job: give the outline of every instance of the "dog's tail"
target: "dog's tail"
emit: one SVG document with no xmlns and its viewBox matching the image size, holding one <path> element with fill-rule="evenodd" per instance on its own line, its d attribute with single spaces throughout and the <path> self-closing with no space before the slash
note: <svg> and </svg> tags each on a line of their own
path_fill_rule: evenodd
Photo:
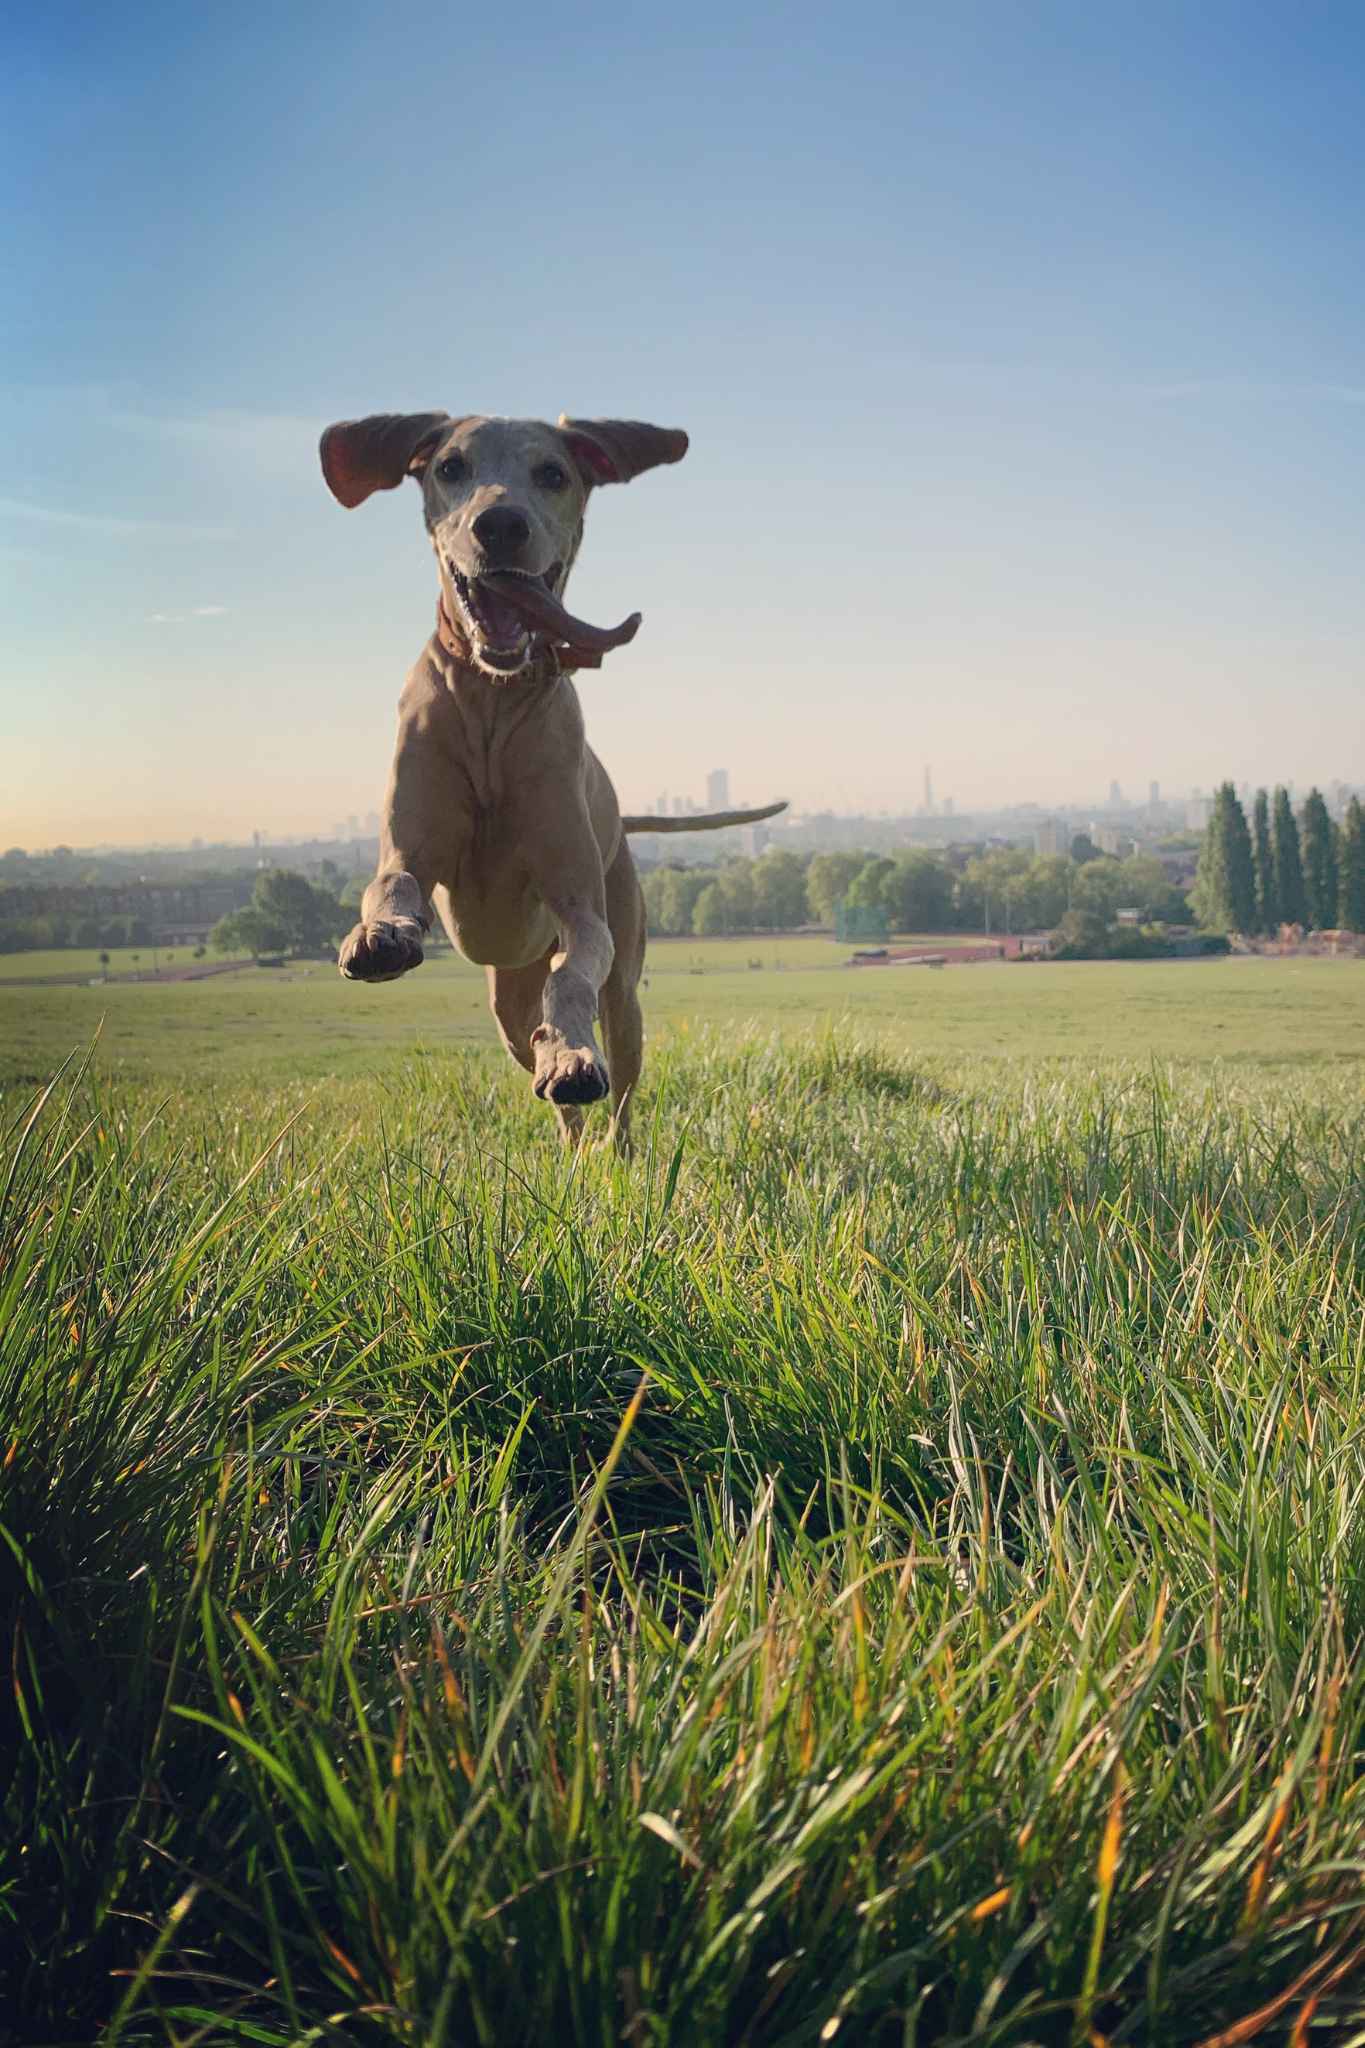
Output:
<svg viewBox="0 0 1365 2048">
<path fill-rule="evenodd" d="M 622 828 L 628 834 L 659 833 L 682 833 L 720 829 L 756 823 L 776 815 L 787 808 L 787 800 L 781 800 L 760 808 L 691 815 L 627 815 L 622 818 Z"/>
</svg>

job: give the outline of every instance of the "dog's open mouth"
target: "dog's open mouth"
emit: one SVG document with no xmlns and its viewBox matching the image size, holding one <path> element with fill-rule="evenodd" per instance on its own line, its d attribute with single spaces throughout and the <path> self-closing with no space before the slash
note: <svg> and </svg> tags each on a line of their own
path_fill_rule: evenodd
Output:
<svg viewBox="0 0 1365 2048">
<path fill-rule="evenodd" d="M 555 647 L 566 667 L 599 667 L 603 654 L 633 639 L 642 619 L 636 612 L 615 628 L 598 628 L 569 614 L 554 590 L 563 568 L 558 562 L 540 577 L 507 568 L 469 578 L 449 563 L 450 580 L 465 631 L 479 664 L 496 673 L 514 675 L 528 664 L 538 644 Z"/>
</svg>

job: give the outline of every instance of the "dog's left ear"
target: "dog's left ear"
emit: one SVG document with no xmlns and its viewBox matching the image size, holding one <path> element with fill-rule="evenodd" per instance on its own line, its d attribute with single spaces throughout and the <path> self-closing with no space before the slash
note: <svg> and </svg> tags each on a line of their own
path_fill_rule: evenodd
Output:
<svg viewBox="0 0 1365 2048">
<path fill-rule="evenodd" d="M 325 480 L 333 495 L 348 509 L 356 507 L 376 490 L 396 488 L 408 474 L 420 475 L 432 450 L 454 422 L 448 413 L 438 412 L 402 415 L 384 414 L 331 424 L 321 436 L 320 457 Z"/>
<path fill-rule="evenodd" d="M 628 420 L 576 420 L 561 414 L 558 425 L 587 484 L 625 483 L 652 467 L 681 461 L 690 444 L 686 432 Z"/>
</svg>

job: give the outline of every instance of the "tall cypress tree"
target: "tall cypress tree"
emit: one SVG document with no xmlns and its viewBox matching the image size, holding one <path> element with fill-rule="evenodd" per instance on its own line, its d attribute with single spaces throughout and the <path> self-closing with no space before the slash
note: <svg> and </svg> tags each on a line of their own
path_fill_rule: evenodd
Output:
<svg viewBox="0 0 1365 2048">
<path fill-rule="evenodd" d="M 1255 793 L 1252 829 L 1257 902 L 1258 928 L 1265 934 L 1274 935 L 1281 921 L 1270 822 L 1268 791 L 1261 789 Z"/>
<path fill-rule="evenodd" d="M 1257 896 L 1252 842 L 1245 814 L 1232 782 L 1224 785 L 1224 808 L 1225 860 L 1229 909 L 1231 913 L 1231 929 L 1248 936 L 1256 931 L 1258 922 Z"/>
<path fill-rule="evenodd" d="M 1200 847 L 1196 875 L 1188 893 L 1191 906 L 1201 927 L 1212 930 L 1226 929 L 1226 895 L 1220 826 L 1221 791 L 1215 797 Z"/>
<path fill-rule="evenodd" d="M 1279 913 L 1283 922 L 1306 925 L 1308 915 L 1298 831 L 1287 788 L 1276 788 L 1274 797 L 1272 836 Z"/>
<path fill-rule="evenodd" d="M 1342 924 L 1353 932 L 1365 934 L 1365 813 L 1358 798 L 1353 797 L 1346 811 L 1342 835 L 1338 915 Z"/>
<path fill-rule="evenodd" d="M 1335 828 L 1321 793 L 1315 787 L 1306 799 L 1302 814 L 1302 856 L 1309 922 L 1316 930 L 1334 929 L 1337 917 L 1338 871 Z"/>
<path fill-rule="evenodd" d="M 1244 812 L 1231 781 L 1219 787 L 1200 856 L 1199 869 L 1192 896 L 1199 917 L 1207 927 L 1249 934 L 1256 930 L 1257 903 L 1252 843 Z"/>
</svg>

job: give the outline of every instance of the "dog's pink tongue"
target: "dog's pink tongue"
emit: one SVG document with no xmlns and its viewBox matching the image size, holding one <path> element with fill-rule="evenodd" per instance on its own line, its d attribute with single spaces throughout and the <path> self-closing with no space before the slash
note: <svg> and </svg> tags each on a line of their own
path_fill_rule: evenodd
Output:
<svg viewBox="0 0 1365 2048">
<path fill-rule="evenodd" d="M 641 614 L 635 612 L 615 628 L 598 628 L 569 614 L 557 598 L 541 583 L 519 575 L 492 574 L 480 578 L 481 584 L 518 613 L 523 622 L 576 653 L 601 655 L 633 640 L 641 622 Z"/>
</svg>

